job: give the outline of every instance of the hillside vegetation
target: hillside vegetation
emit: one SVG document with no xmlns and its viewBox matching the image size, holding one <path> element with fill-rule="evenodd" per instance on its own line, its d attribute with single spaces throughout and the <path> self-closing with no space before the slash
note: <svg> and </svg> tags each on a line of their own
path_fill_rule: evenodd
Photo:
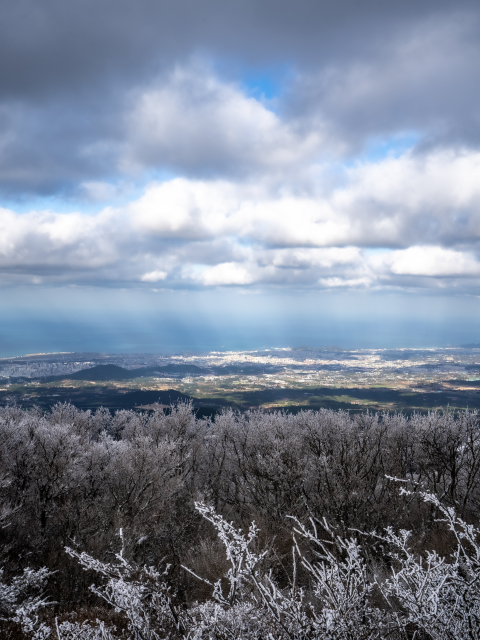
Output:
<svg viewBox="0 0 480 640">
<path fill-rule="evenodd" d="M 189 404 L 180 404 L 168 412 L 82 411 L 61 403 L 50 412 L 26 411 L 14 406 L 0 409 L 1 537 L 3 575 L 0 579 L 1 638 L 56 638 L 60 640 L 194 638 L 282 639 L 321 638 L 480 638 L 480 549 L 478 542 L 480 487 L 480 419 L 475 412 L 402 415 L 356 414 L 326 410 L 303 411 L 296 414 L 225 411 L 214 419 L 197 419 Z"/>
<path fill-rule="evenodd" d="M 52 376 L 45 377 L 44 380 L 52 381 L 57 380 L 105 381 L 110 381 L 133 380 L 137 378 L 148 377 L 167 374 L 174 375 L 201 374 L 204 370 L 195 365 L 185 364 L 172 364 L 163 366 L 147 367 L 140 367 L 133 369 L 126 369 L 114 364 L 107 364 L 105 365 L 98 365 L 72 373 L 66 375 Z"/>
</svg>

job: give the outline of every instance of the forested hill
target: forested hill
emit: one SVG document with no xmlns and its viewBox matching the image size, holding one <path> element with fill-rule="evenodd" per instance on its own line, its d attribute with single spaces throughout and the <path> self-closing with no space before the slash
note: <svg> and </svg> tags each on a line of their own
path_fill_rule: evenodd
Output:
<svg viewBox="0 0 480 640">
<path fill-rule="evenodd" d="M 66 378 L 75 380 L 92 381 L 121 380 L 132 379 L 133 377 L 132 372 L 116 365 L 109 364 L 107 365 L 99 365 L 92 368 L 82 370 L 71 374 L 60 376 L 55 376 L 56 379 L 62 378 Z"/>
<path fill-rule="evenodd" d="M 148 367 L 144 367 L 128 370 L 113 364 L 99 365 L 73 373 L 56 376 L 50 376 L 48 380 L 56 380 L 65 379 L 87 381 L 111 381 L 130 380 L 141 377 L 154 377 L 157 375 L 164 376 L 169 374 L 177 376 L 194 375 L 200 375 L 206 371 L 196 365 L 172 364 L 164 366 Z"/>
</svg>

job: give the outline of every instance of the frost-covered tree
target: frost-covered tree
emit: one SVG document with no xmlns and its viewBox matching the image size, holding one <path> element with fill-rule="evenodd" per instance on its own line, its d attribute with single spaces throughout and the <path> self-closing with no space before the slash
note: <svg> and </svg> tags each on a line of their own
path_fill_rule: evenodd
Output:
<svg viewBox="0 0 480 640">
<path fill-rule="evenodd" d="M 477 536 L 480 525 L 480 424 L 477 412 L 431 412 L 425 415 L 357 414 L 324 410 L 291 413 L 227 410 L 213 420 L 198 420 L 190 405 L 180 405 L 168 411 L 83 412 L 62 403 L 49 412 L 0 407 L 0 564 L 8 577 L 48 566 L 50 599 L 57 600 L 57 626 L 44 617 L 54 637 L 79 638 L 135 637 L 124 628 L 130 619 L 115 590 L 105 599 L 109 579 L 128 586 L 136 607 L 142 606 L 151 634 L 190 637 L 260 638 L 313 637 L 349 638 L 402 637 L 476 637 Z M 77 562 L 81 550 L 94 568 L 101 565 L 108 574 L 98 571 L 97 596 L 90 591 L 91 576 Z M 401 496 L 393 477 L 405 478 L 415 490 Z M 119 528 L 124 531 L 123 561 L 117 557 Z M 58 551 L 66 546 L 76 550 L 70 556 Z M 77 622 L 69 612 L 81 609 Z M 181 569 L 186 565 L 200 579 Z M 171 564 L 170 572 L 164 576 L 164 565 Z M 34 614 L 42 621 L 42 608 Z"/>
</svg>

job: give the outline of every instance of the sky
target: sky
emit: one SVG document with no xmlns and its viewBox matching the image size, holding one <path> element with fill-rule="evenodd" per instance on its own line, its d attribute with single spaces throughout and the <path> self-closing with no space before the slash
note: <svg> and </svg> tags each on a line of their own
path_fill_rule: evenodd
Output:
<svg viewBox="0 0 480 640">
<path fill-rule="evenodd" d="M 439 346 L 480 340 L 480 4 L 469 0 L 362 0 L 4 0 L 0 5 L 0 356 L 54 350 L 141 351 L 338 344 L 352 347 Z"/>
</svg>

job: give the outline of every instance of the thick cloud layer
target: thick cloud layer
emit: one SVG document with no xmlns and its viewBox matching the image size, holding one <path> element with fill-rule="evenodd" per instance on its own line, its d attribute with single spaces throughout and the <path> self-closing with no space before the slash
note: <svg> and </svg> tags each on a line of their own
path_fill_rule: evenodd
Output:
<svg viewBox="0 0 480 640">
<path fill-rule="evenodd" d="M 473 293 L 480 283 L 480 62 L 480 9 L 475 2 L 300 2 L 264 0 L 227 3 L 214 0 L 165 2 L 114 0 L 75 2 L 10 0 L 0 7 L 0 188 L 4 206 L 0 211 L 0 283 L 39 283 L 162 288 L 247 287 L 437 289 Z M 47 196 L 62 204 L 55 208 L 41 201 Z"/>
<path fill-rule="evenodd" d="M 421 157 L 411 154 L 358 165 L 345 171 L 340 185 L 322 188 L 322 172 L 318 172 L 308 191 L 296 192 L 297 180 L 279 186 L 269 180 L 248 182 L 178 178 L 148 184 L 143 195 L 120 208 L 107 208 L 96 215 L 42 213 L 18 214 L 4 209 L 0 213 L 0 266 L 3 282 L 64 283 L 134 286 L 187 287 L 230 285 L 244 286 L 347 287 L 435 287 L 467 291 L 480 285 L 480 262 L 477 258 L 480 242 L 480 153 L 465 150 L 456 154 L 439 150 Z"/>
</svg>

